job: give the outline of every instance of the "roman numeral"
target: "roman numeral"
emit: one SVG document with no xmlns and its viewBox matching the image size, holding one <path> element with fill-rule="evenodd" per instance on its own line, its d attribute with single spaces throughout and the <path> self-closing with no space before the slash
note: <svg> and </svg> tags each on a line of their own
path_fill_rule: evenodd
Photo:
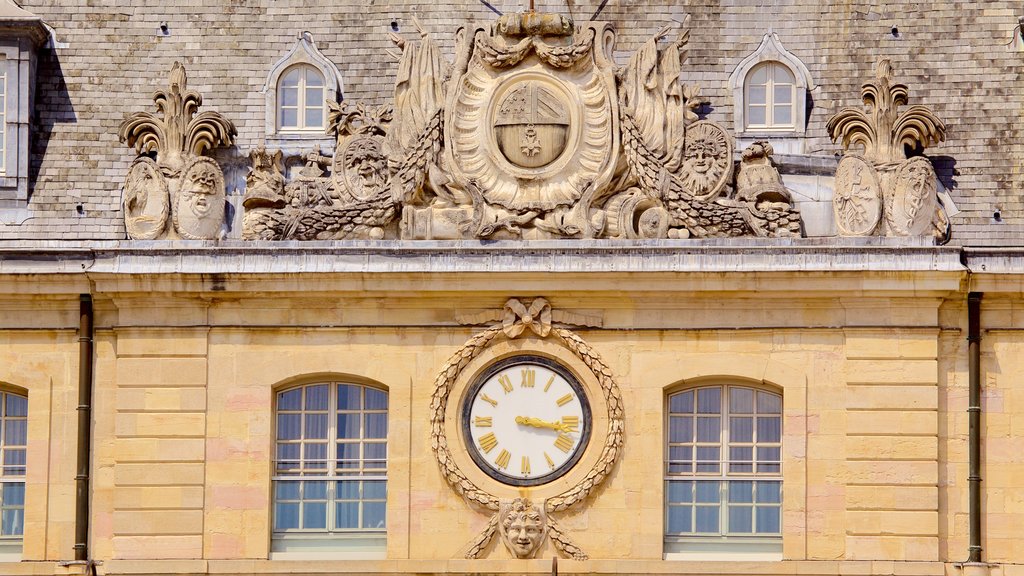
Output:
<svg viewBox="0 0 1024 576">
<path fill-rule="evenodd" d="M 499 383 L 504 390 L 506 394 L 510 393 L 513 389 L 513 386 L 507 374 L 501 374 L 498 379 Z"/>
<path fill-rule="evenodd" d="M 521 473 L 525 475 L 526 474 L 530 474 L 531 470 L 529 457 L 523 455 L 521 465 Z"/>
<path fill-rule="evenodd" d="M 498 443 L 497 439 L 493 432 L 484 435 L 479 438 L 478 441 L 482 450 L 486 453 L 489 453 Z"/>
<path fill-rule="evenodd" d="M 531 369 L 522 369 L 521 372 L 521 387 L 533 388 L 535 384 L 535 370 Z"/>
<path fill-rule="evenodd" d="M 574 431 L 578 430 L 579 422 L 579 416 L 562 416 L 562 425 L 570 431 Z"/>
<path fill-rule="evenodd" d="M 492 427 L 492 417 L 487 417 L 477 416 L 474 422 L 475 426 L 480 427 Z"/>
<path fill-rule="evenodd" d="M 495 461 L 495 463 L 499 468 L 503 469 L 507 469 L 510 459 L 511 455 L 506 449 L 502 449 Z"/>
<path fill-rule="evenodd" d="M 572 447 L 574 443 L 572 437 L 569 436 L 563 433 L 559 433 L 553 445 L 564 452 L 568 453 Z"/>
<path fill-rule="evenodd" d="M 492 407 L 496 407 L 498 403 L 497 402 L 497 401 L 491 398 L 488 395 L 484 394 L 480 394 L 480 399 L 492 405 Z"/>
<path fill-rule="evenodd" d="M 558 406 L 563 406 L 568 403 L 573 399 L 572 393 L 567 393 L 567 394 L 559 398 L 556 402 Z"/>
<path fill-rule="evenodd" d="M 544 457 L 551 469 L 555 469 L 555 464 L 549 455 L 545 452 L 544 453 Z"/>
<path fill-rule="evenodd" d="M 544 390 L 545 394 L 548 391 L 552 384 L 555 378 L 555 374 L 552 374 L 548 381 L 545 385 Z"/>
</svg>

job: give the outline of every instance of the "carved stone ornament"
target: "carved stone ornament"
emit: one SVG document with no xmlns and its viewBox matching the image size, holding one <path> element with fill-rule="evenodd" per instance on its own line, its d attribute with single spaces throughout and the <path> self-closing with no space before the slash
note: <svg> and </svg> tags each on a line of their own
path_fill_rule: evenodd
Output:
<svg viewBox="0 0 1024 576">
<path fill-rule="evenodd" d="M 466 26 L 458 32 L 452 61 L 415 19 L 418 39 L 391 34 L 398 66 L 393 103 L 373 109 L 348 103 L 333 104 L 328 131 L 337 138 L 333 153 L 307 155 L 308 170 L 285 185 L 286 205 L 247 204 L 242 238 L 265 240 L 371 238 L 444 239 L 659 238 L 800 235 L 799 215 L 791 203 L 767 213 L 727 197 L 733 181 L 732 139 L 718 123 L 698 121 L 699 87 L 682 82 L 689 37 L 688 22 L 666 46 L 660 44 L 669 27 L 647 41 L 621 70 L 614 64 L 614 32 L 608 23 L 576 23 L 561 15 L 532 12 L 502 15 L 493 25 Z"/>
<path fill-rule="evenodd" d="M 453 489 L 475 507 L 488 510 L 492 515 L 486 529 L 470 543 L 465 554 L 466 558 L 478 558 L 484 555 L 495 534 L 499 535 L 514 558 L 532 558 L 547 538 L 565 556 L 581 560 L 588 557 L 563 531 L 551 515 L 581 504 L 611 474 L 621 454 L 623 438 L 623 406 L 618 384 L 596 350 L 569 328 L 568 324 L 595 324 L 594 320 L 552 309 L 546 299 L 538 298 L 526 302 L 511 298 L 503 309 L 459 320 L 475 324 L 487 323 L 485 328 L 473 336 L 449 358 L 437 376 L 431 402 L 431 444 L 442 475 Z M 608 423 L 604 430 L 594 430 L 604 441 L 598 445 L 591 442 L 594 452 L 579 462 L 592 462 L 591 468 L 582 468 L 566 477 L 576 479 L 571 485 L 558 483 L 527 489 L 499 485 L 482 480 L 459 466 L 465 460 L 453 454 L 453 448 L 458 450 L 459 440 L 448 436 L 449 403 L 456 401 L 453 392 L 465 376 L 463 372 L 486 356 L 493 347 L 518 345 L 528 350 L 542 345 L 561 351 L 591 373 L 605 409 L 599 421 Z M 531 490 L 544 496 L 540 502 L 527 494 Z"/>
<path fill-rule="evenodd" d="M 898 108 L 909 103 L 908 86 L 892 83 L 893 70 L 890 61 L 883 59 L 876 66 L 876 79 L 863 85 L 862 93 L 865 109 L 845 108 L 829 119 L 826 126 L 833 141 L 840 140 L 846 154 L 837 172 L 834 211 L 839 234 L 846 236 L 859 236 L 876 234 L 887 236 L 933 236 L 940 240 L 949 237 L 949 220 L 937 196 L 936 174 L 930 162 L 924 155 L 907 159 L 907 149 L 916 153 L 945 139 L 945 126 L 930 109 L 919 105 L 911 106 L 901 113 Z M 851 156 L 850 149 L 855 146 L 863 147 L 863 156 Z M 846 163 L 847 158 L 857 159 Z"/>
<path fill-rule="evenodd" d="M 216 239 L 224 233 L 225 217 L 225 196 L 223 171 L 216 162 L 202 156 L 214 147 L 231 145 L 236 135 L 235 125 L 216 112 L 197 112 L 202 103 L 202 96 L 196 91 L 187 89 L 187 77 L 184 67 L 176 61 L 170 73 L 168 89 L 155 92 L 153 98 L 162 117 L 146 112 L 137 112 L 126 118 L 119 127 L 119 140 L 136 149 L 139 156 L 129 169 L 124 188 L 124 209 L 126 229 L 130 239 Z"/>
</svg>

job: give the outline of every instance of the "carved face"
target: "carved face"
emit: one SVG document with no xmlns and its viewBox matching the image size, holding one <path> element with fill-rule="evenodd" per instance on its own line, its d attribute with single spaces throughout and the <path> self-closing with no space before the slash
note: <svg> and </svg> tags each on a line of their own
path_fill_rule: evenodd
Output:
<svg viewBox="0 0 1024 576">
<path fill-rule="evenodd" d="M 194 159 L 183 172 L 174 208 L 175 226 L 179 235 L 186 239 L 214 239 L 220 231 L 224 218 L 225 189 L 223 175 L 218 164 L 209 158 L 198 157 Z"/>
<path fill-rule="evenodd" d="M 728 177 L 732 166 L 731 148 L 725 132 L 719 127 L 704 121 L 692 124 L 687 130 L 683 155 L 683 163 L 678 176 L 693 195 L 706 198 L 720 190 Z"/>
<path fill-rule="evenodd" d="M 540 510 L 528 500 L 517 498 L 509 505 L 505 515 L 502 519 L 503 535 L 507 545 L 517 558 L 531 558 L 535 554 L 541 543 L 545 534 L 545 520 Z"/>
<path fill-rule="evenodd" d="M 720 154 L 716 142 L 712 139 L 707 137 L 703 137 L 686 144 L 685 150 L 686 164 L 699 174 L 705 174 L 714 166 L 716 159 Z"/>
</svg>

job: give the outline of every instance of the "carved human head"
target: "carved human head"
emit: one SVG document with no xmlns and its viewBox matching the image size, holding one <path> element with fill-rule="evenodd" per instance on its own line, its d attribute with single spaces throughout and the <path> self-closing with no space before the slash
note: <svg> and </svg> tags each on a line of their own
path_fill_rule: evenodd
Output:
<svg viewBox="0 0 1024 576">
<path fill-rule="evenodd" d="M 187 165 L 182 176 L 174 212 L 175 226 L 180 236 L 187 239 L 215 239 L 219 233 L 224 219 L 225 188 L 223 174 L 218 164 L 209 158 L 197 157 Z"/>
<path fill-rule="evenodd" d="M 690 167 L 697 172 L 702 174 L 708 172 L 715 165 L 717 158 L 721 153 L 715 139 L 709 136 L 699 136 L 687 142 L 685 149 L 685 154 L 686 160 Z"/>
<path fill-rule="evenodd" d="M 542 507 L 533 504 L 528 498 L 517 498 L 503 503 L 500 510 L 499 529 L 503 540 L 510 551 L 518 558 L 532 558 L 537 552 L 546 535 L 547 529 L 547 522 L 546 515 Z"/>
</svg>

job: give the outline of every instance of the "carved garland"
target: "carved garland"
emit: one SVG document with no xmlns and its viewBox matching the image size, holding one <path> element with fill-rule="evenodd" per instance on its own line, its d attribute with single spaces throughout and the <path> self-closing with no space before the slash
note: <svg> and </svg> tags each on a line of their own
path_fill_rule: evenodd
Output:
<svg viewBox="0 0 1024 576">
<path fill-rule="evenodd" d="M 605 442 L 599 459 L 582 480 L 568 490 L 545 501 L 544 506 L 547 512 L 563 511 L 581 502 L 611 474 L 620 454 L 623 438 L 623 409 L 620 391 L 610 369 L 595 350 L 569 328 L 551 325 L 552 313 L 550 306 L 544 298 L 536 298 L 528 307 L 515 298 L 506 303 L 502 319 L 472 337 L 450 357 L 436 378 L 431 403 L 432 416 L 431 444 L 443 475 L 452 488 L 468 500 L 495 512 L 487 527 L 471 544 L 466 558 L 478 558 L 493 537 L 498 525 L 499 499 L 479 487 L 462 472 L 452 458 L 444 428 L 446 410 L 450 393 L 459 375 L 464 368 L 503 335 L 510 340 L 516 338 L 527 328 L 543 339 L 553 334 L 557 340 L 585 364 L 597 378 L 606 403 L 609 422 Z M 547 531 L 557 549 L 574 559 L 586 559 L 587 555 L 566 536 L 553 519 L 547 517 Z M 554 312 L 554 320 L 573 321 L 571 315 Z"/>
</svg>

